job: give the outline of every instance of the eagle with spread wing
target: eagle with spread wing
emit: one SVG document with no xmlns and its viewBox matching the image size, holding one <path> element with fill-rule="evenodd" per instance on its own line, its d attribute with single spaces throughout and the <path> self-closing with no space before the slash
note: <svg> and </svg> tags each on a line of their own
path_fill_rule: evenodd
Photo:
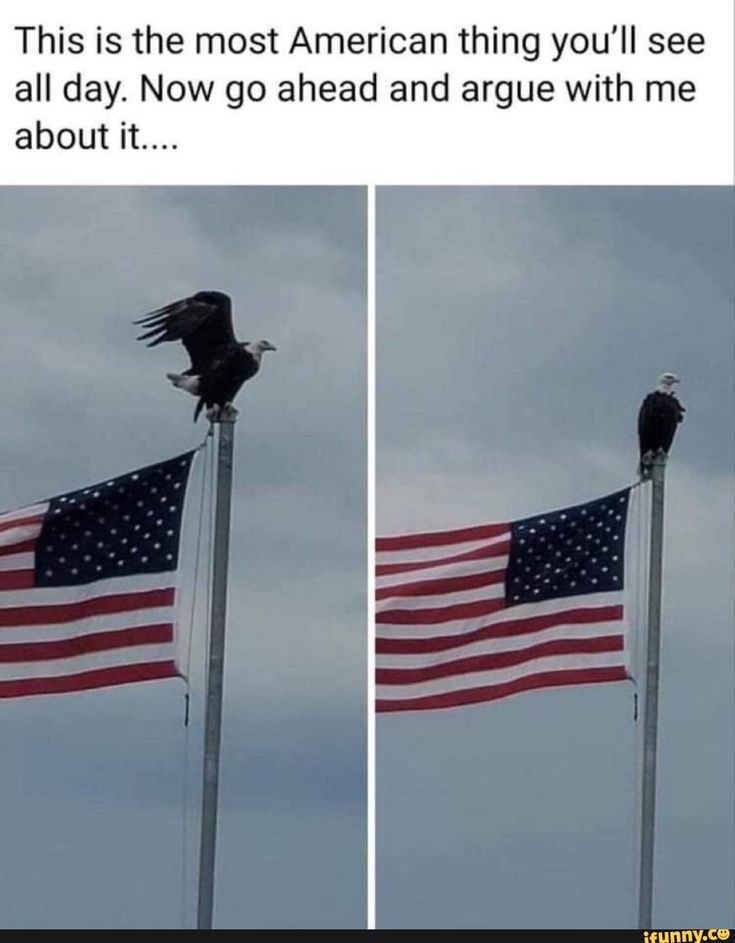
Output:
<svg viewBox="0 0 735 943">
<path fill-rule="evenodd" d="M 225 293 L 218 291 L 200 291 L 192 296 L 179 300 L 153 311 L 133 323 L 144 326 L 144 332 L 136 339 L 148 341 L 148 348 L 164 342 L 182 341 L 191 359 L 191 367 L 182 373 L 166 373 L 174 386 L 196 396 L 198 400 L 194 415 L 195 422 L 204 406 L 209 421 L 218 421 L 224 412 L 234 412 L 232 402 L 243 384 L 259 371 L 263 352 L 277 350 L 269 341 L 238 342 L 235 337 L 232 323 L 231 298 Z"/>
</svg>

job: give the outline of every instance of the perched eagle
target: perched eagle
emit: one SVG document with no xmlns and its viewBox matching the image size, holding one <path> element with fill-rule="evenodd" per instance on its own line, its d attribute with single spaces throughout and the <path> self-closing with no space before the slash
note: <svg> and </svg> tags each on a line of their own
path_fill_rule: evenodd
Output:
<svg viewBox="0 0 735 943">
<path fill-rule="evenodd" d="M 667 454 L 672 444 L 678 423 L 682 421 L 685 409 L 675 396 L 674 387 L 680 382 L 678 376 L 668 372 L 661 375 L 655 390 L 646 395 L 641 405 L 638 418 L 638 429 L 640 452 L 640 471 L 644 477 L 656 454 Z"/>
<path fill-rule="evenodd" d="M 266 340 L 241 343 L 236 340 L 232 327 L 231 299 L 227 294 L 217 291 L 200 291 L 193 295 L 160 308 L 133 322 L 144 326 L 145 332 L 136 339 L 150 340 L 147 346 L 152 347 L 164 342 L 182 341 L 190 357 L 192 366 L 181 374 L 168 373 L 167 376 L 175 386 L 199 398 L 194 415 L 195 422 L 204 406 L 208 420 L 217 421 L 223 410 L 233 411 L 232 403 L 241 386 L 258 372 L 263 353 L 277 349 Z"/>
</svg>

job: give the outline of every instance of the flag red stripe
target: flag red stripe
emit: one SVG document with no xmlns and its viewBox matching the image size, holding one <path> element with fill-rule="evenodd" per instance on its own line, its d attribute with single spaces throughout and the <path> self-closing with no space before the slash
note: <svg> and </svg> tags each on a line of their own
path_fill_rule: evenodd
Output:
<svg viewBox="0 0 735 943">
<path fill-rule="evenodd" d="M 377 699 L 376 712 L 387 712 L 425 710 L 454 707 L 491 701 L 529 690 L 568 685 L 620 681 L 627 680 L 628 676 L 622 665 L 611 667 L 585 668 L 543 672 L 500 684 L 402 700 L 388 699 Z"/>
<path fill-rule="evenodd" d="M 385 552 L 428 548 L 496 537 L 510 532 L 507 524 L 489 524 L 442 532 L 420 533 L 394 537 L 380 538 L 376 540 L 376 552 Z"/>
<path fill-rule="evenodd" d="M 173 660 L 160 662 L 144 663 L 93 670 L 65 676 L 27 679 L 10 681 L 0 681 L 0 698 L 4 698 L 68 692 L 180 676 Z"/>
<path fill-rule="evenodd" d="M 0 556 L 6 556 L 26 552 L 34 552 L 37 542 L 36 538 L 4 546 L 0 546 Z"/>
<path fill-rule="evenodd" d="M 420 668 L 390 669 L 377 669 L 376 678 L 378 684 L 414 684 L 437 679 L 488 670 L 507 668 L 539 658 L 549 656 L 599 652 L 622 651 L 624 647 L 623 635 L 615 635 L 594 638 L 550 640 L 518 650 L 473 656 L 444 663 Z"/>
<path fill-rule="evenodd" d="M 473 602 L 442 607 L 407 610 L 398 609 L 381 611 L 376 617 L 379 624 L 406 625 L 420 625 L 437 624 L 450 621 L 487 615 L 502 610 L 507 606 L 503 598 L 497 599 L 481 600 Z"/>
<path fill-rule="evenodd" d="M 173 623 L 162 623 L 94 633 L 61 640 L 43 642 L 2 644 L 0 648 L 0 663 L 21 663 L 75 657 L 91 653 L 148 644 L 168 643 L 173 641 Z"/>
<path fill-rule="evenodd" d="M 427 568 L 439 567 L 449 564 L 507 555 L 510 550 L 510 541 L 506 540 L 501 542 L 456 555 L 442 558 L 416 562 L 381 564 L 376 565 L 376 577 L 414 571 Z"/>
<path fill-rule="evenodd" d="M 8 590 L 29 589 L 33 587 L 34 583 L 34 570 L 15 570 L 13 571 L 0 571 L 0 590 Z"/>
<path fill-rule="evenodd" d="M 4 522 L 0 522 L 0 532 L 20 527 L 35 526 L 43 523 L 44 515 L 36 515 L 25 518 L 20 518 Z"/>
<path fill-rule="evenodd" d="M 422 638 L 399 639 L 378 637 L 376 641 L 376 650 L 378 654 L 421 654 L 461 648 L 470 643 L 498 637 L 509 637 L 526 634 L 565 624 L 576 625 L 621 620 L 623 619 L 623 605 L 592 608 L 582 608 L 526 618 L 499 622 L 461 635 L 441 636 Z"/>
<path fill-rule="evenodd" d="M 54 624 L 69 622 L 93 616 L 125 612 L 153 607 L 174 605 L 176 591 L 172 587 L 124 594 L 114 594 L 70 603 L 22 607 L 0 608 L 0 628 L 12 626 Z"/>
<path fill-rule="evenodd" d="M 503 582 L 506 570 L 496 570 L 482 573 L 431 580 L 419 581 L 381 588 L 376 591 L 376 600 L 393 597 L 433 595 L 437 595 L 478 588 Z"/>
</svg>

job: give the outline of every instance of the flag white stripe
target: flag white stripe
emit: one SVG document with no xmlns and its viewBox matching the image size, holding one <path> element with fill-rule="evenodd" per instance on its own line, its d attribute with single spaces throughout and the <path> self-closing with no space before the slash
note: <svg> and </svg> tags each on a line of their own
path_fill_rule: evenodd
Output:
<svg viewBox="0 0 735 943">
<path fill-rule="evenodd" d="M 64 640 L 73 637 L 90 635 L 99 632 L 115 631 L 155 624 L 175 623 L 177 615 L 177 606 L 149 607 L 122 613 L 93 616 L 66 623 L 7 628 L 0 628 L 0 644 L 29 643 Z"/>
<path fill-rule="evenodd" d="M 424 638 L 459 635 L 500 622 L 521 621 L 535 617 L 582 608 L 595 608 L 622 605 L 623 598 L 621 592 L 611 592 L 565 597 L 508 607 L 495 613 L 471 619 L 462 619 L 428 625 L 396 625 L 380 623 L 379 613 L 376 614 L 378 636 L 386 638 Z"/>
<path fill-rule="evenodd" d="M 31 551 L 4 556 L 0 556 L 0 571 L 32 570 L 34 566 L 34 555 Z"/>
<path fill-rule="evenodd" d="M 380 653 L 376 654 L 376 668 L 402 669 L 423 668 L 447 663 L 471 657 L 517 651 L 521 651 L 534 645 L 549 641 L 583 639 L 620 635 L 625 633 L 625 625 L 622 619 L 597 623 L 569 624 L 552 627 L 524 635 L 481 640 L 449 650 L 413 654 L 402 653 L 396 654 Z M 624 653 L 619 652 L 621 660 Z"/>
<path fill-rule="evenodd" d="M 468 561 L 462 561 L 441 566 L 435 566 L 414 570 L 376 576 L 376 588 L 380 589 L 425 580 L 453 578 L 460 576 L 506 569 L 508 564 L 508 553 L 500 556 Z"/>
<path fill-rule="evenodd" d="M 623 652 L 615 652 L 560 655 L 535 659 L 524 664 L 505 669 L 498 669 L 440 678 L 415 684 L 377 685 L 377 695 L 378 699 L 402 700 L 435 695 L 481 687 L 502 684 L 545 672 L 621 666 L 624 660 Z"/>
<path fill-rule="evenodd" d="M 9 548 L 16 544 L 24 543 L 38 537 L 41 531 L 41 524 L 30 524 L 10 528 L 6 530 L 0 530 L 0 548 Z"/>
<path fill-rule="evenodd" d="M 45 514 L 50 504 L 46 502 L 29 506 L 0 514 L 0 525 L 16 520 L 37 516 Z"/>
<path fill-rule="evenodd" d="M 446 557 L 458 555 L 482 548 L 505 542 L 509 539 L 510 530 L 495 537 L 459 542 L 442 544 L 437 546 L 412 549 L 401 549 L 389 551 L 381 550 L 376 552 L 376 561 L 377 565 L 397 563 L 405 563 L 428 562 Z"/>
<path fill-rule="evenodd" d="M 41 661 L 0 664 L 0 681 L 20 681 L 34 678 L 59 677 L 81 673 L 86 671 L 152 662 L 174 661 L 174 643 L 143 645 L 125 648 L 90 653 L 62 659 L 52 659 Z"/>
<path fill-rule="evenodd" d="M 380 612 L 386 610 L 408 610 L 436 608 L 440 609 L 447 606 L 493 599 L 502 599 L 505 594 L 505 586 L 502 582 L 469 590 L 460 590 L 450 593 L 441 593 L 422 596 L 417 595 L 388 597 L 378 600 L 376 607 L 376 618 L 380 621 Z"/>
<path fill-rule="evenodd" d="M 57 587 L 34 587 L 29 597 L 29 590 L 0 591 L 0 609 L 14 607 L 52 605 L 77 602 L 92 598 L 166 588 L 166 584 L 170 587 L 175 587 L 177 578 L 175 570 L 162 573 L 151 573 L 111 578 L 80 585 Z"/>
</svg>

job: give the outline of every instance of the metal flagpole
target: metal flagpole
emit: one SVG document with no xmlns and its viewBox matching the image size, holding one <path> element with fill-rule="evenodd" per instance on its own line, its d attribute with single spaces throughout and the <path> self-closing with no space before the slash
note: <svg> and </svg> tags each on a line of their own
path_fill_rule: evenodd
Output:
<svg viewBox="0 0 735 943">
<path fill-rule="evenodd" d="M 218 441 L 217 484 L 213 541 L 212 585 L 210 637 L 205 719 L 199 879 L 197 919 L 197 929 L 211 930 L 213 913 L 219 769 L 221 730 L 224 654 L 230 531 L 234 436 L 236 414 L 235 410 L 223 410 L 217 422 L 219 429 Z"/>
<path fill-rule="evenodd" d="M 666 454 L 660 453 L 653 458 L 651 469 L 652 494 L 650 534 L 650 558 L 648 601 L 645 699 L 644 705 L 640 837 L 639 906 L 638 929 L 652 929 L 653 872 L 654 854 L 658 710 L 662 592 L 664 523 L 664 493 Z"/>
</svg>

